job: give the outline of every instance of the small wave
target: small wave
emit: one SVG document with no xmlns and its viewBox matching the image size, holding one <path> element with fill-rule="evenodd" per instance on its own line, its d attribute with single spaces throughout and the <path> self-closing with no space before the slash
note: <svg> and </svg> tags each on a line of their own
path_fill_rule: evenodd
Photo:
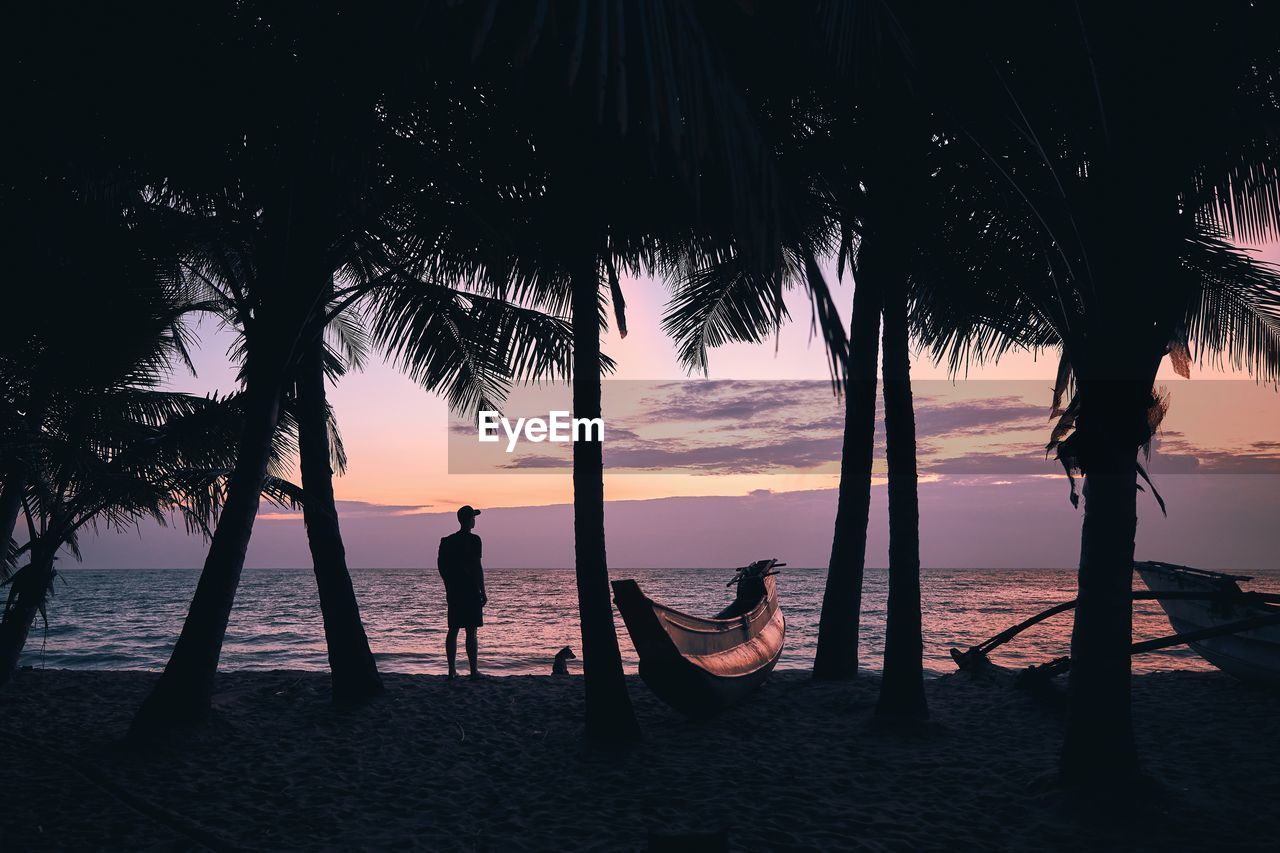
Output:
<svg viewBox="0 0 1280 853">
<path fill-rule="evenodd" d="M 134 664 L 140 662 L 144 659 L 136 653 L 128 652 L 107 653 L 86 651 L 80 652 L 45 653 L 41 654 L 39 650 L 25 652 L 20 662 L 23 665 L 32 665 L 41 668 L 80 668 L 89 667 L 120 668 L 116 665 Z"/>
</svg>

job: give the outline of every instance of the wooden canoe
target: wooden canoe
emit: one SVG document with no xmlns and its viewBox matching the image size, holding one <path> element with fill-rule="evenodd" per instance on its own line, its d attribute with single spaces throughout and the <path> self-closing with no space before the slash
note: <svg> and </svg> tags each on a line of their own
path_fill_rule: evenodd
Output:
<svg viewBox="0 0 1280 853">
<path fill-rule="evenodd" d="M 780 658 L 785 636 L 785 620 L 778 601 L 774 568 L 784 564 L 764 559 L 738 572 L 736 599 L 715 617 L 705 618 L 686 614 L 648 599 L 634 580 L 613 581 L 614 598 L 638 654 L 640 676 L 659 698 L 690 717 L 707 717 L 739 702 L 764 683 Z"/>
<path fill-rule="evenodd" d="M 1215 598 L 1161 598 L 1160 602 L 1175 632 L 1184 634 L 1251 620 L 1266 623 L 1268 615 L 1280 619 L 1280 607 L 1263 600 L 1263 596 L 1242 591 L 1238 584 L 1252 578 L 1156 562 L 1137 562 L 1134 567 L 1152 592 L 1164 592 L 1218 594 Z M 1203 658 L 1228 674 L 1250 681 L 1280 684 L 1280 620 L 1250 630 L 1188 642 L 1189 646 Z"/>
</svg>

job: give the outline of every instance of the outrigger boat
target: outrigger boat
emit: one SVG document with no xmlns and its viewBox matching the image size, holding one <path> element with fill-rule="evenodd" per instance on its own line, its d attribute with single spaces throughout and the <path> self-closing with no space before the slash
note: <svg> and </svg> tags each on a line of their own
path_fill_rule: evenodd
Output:
<svg viewBox="0 0 1280 853">
<path fill-rule="evenodd" d="M 1244 680 L 1280 685 L 1280 603 L 1280 595 L 1242 590 L 1237 582 L 1252 581 L 1251 577 L 1226 574 L 1160 562 L 1136 562 L 1135 568 L 1150 590 L 1132 592 L 1132 600 L 1159 600 L 1176 634 L 1170 636 L 1133 643 L 1129 652 L 1133 655 L 1185 644 L 1222 671 Z M 962 671 L 992 671 L 1001 669 L 991 662 L 988 653 L 1029 628 L 1053 616 L 1076 608 L 1076 598 L 1048 609 L 968 649 L 951 649 L 951 656 Z M 1015 683 L 1033 689 L 1044 689 L 1052 677 L 1070 669 L 1070 657 L 1061 657 L 1045 664 L 1029 667 L 1017 674 Z"/>
<path fill-rule="evenodd" d="M 772 559 L 758 561 L 740 569 L 726 586 L 737 586 L 734 602 L 712 618 L 688 615 L 647 598 L 634 579 L 613 581 L 614 598 L 639 657 L 639 675 L 660 699 L 690 717 L 707 717 L 741 701 L 765 682 L 781 656 L 785 635 L 785 619 L 779 605 L 775 577 L 784 564 Z"/>
</svg>

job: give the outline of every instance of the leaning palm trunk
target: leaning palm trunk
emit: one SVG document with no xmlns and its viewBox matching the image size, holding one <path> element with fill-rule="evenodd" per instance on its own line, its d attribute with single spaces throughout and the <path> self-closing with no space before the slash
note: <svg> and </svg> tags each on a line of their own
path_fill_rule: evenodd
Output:
<svg viewBox="0 0 1280 853">
<path fill-rule="evenodd" d="M 918 502 L 915 427 L 910 374 L 910 360 L 906 311 L 907 297 L 905 276 L 896 273 L 886 284 L 883 332 L 883 363 L 890 538 L 889 547 L 889 581 L 883 674 L 875 717 L 896 722 L 927 719 L 928 713 L 923 681 Z"/>
<path fill-rule="evenodd" d="M 1137 520 L 1137 454 L 1147 419 L 1147 408 L 1153 380 L 1079 380 L 1081 406 L 1080 433 L 1090 441 L 1085 463 L 1084 508 L 1076 611 L 1072 634 L 1067 727 L 1060 767 L 1065 781 L 1090 785 L 1125 781 L 1138 767 L 1130 707 L 1130 651 L 1132 620 L 1131 591 Z"/>
<path fill-rule="evenodd" d="M 582 639 L 585 694 L 585 729 L 588 739 L 617 742 L 639 739 L 639 729 L 626 686 L 611 602 L 605 545 L 602 441 L 580 440 L 575 436 L 573 451 L 574 521 L 576 575 Z M 572 279 L 572 329 L 574 340 L 572 377 L 574 418 L 601 418 L 599 279 L 593 258 Z"/>
<path fill-rule="evenodd" d="M 860 255 L 853 304 L 846 388 L 846 406 L 836 520 L 828 573 L 822 604 L 813 677 L 828 679 L 844 678 L 857 675 L 861 601 L 871 494 L 880 316 L 883 300 L 873 254 L 865 251 Z"/>
<path fill-rule="evenodd" d="M 347 564 L 333 489 L 323 355 L 323 336 L 317 333 L 306 345 L 306 351 L 300 363 L 297 386 L 300 465 L 304 495 L 303 512 L 322 613 L 331 672 L 333 702 L 340 704 L 358 703 L 382 692 L 383 687 L 363 625 Z"/>
<path fill-rule="evenodd" d="M 0 688 L 7 684 L 17 669 L 19 660 L 36 617 L 41 611 L 51 591 L 55 574 L 54 565 L 57 549 L 56 544 L 50 545 L 38 539 L 31 551 L 31 562 L 16 573 L 10 581 L 7 603 L 0 624 Z"/>
<path fill-rule="evenodd" d="M 197 724 L 208 715 L 219 658 L 256 518 L 279 423 L 284 382 L 298 355 L 296 347 L 333 276 L 326 263 L 322 221 L 323 209 L 313 194 L 304 194 L 291 185 L 291 191 L 273 200 L 263 214 L 265 261 L 258 271 L 257 303 L 245 327 L 247 350 L 244 385 L 245 403 L 244 420 L 223 506 L 184 626 L 165 669 L 133 720 L 130 737 L 145 737 L 153 730 Z"/>
<path fill-rule="evenodd" d="M 256 517 L 280 411 L 282 373 L 278 362 L 254 369 L 251 356 L 250 372 L 247 379 L 245 420 L 237 450 L 237 460 L 228 484 L 227 495 L 183 629 L 162 675 L 138 711 L 131 727 L 130 736 L 146 736 L 151 729 L 198 723 L 208 714 L 220 653 Z"/>
</svg>

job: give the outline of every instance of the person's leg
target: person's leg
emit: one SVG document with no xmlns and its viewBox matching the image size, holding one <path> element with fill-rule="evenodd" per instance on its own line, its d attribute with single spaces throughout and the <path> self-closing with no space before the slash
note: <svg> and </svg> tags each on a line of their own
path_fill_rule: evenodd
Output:
<svg viewBox="0 0 1280 853">
<path fill-rule="evenodd" d="M 458 629 L 454 627 L 449 627 L 446 637 L 445 647 L 448 665 L 448 674 L 451 678 L 456 676 L 456 665 L 457 643 Z"/>
<path fill-rule="evenodd" d="M 477 654 L 478 648 L 477 639 L 478 627 L 473 626 L 466 628 L 466 651 L 471 675 L 478 675 L 477 660 Z"/>
</svg>

